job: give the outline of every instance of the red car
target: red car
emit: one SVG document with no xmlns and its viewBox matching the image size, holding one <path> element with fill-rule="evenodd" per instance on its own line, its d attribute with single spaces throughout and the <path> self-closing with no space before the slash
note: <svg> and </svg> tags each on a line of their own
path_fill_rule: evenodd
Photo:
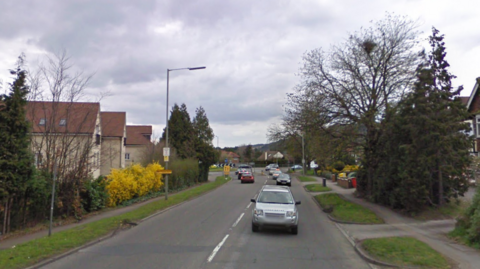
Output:
<svg viewBox="0 0 480 269">
<path fill-rule="evenodd" d="M 244 171 L 243 173 L 242 171 L 241 178 L 240 178 L 242 185 L 245 181 L 246 182 L 254 183 L 254 177 L 253 173 L 252 173 L 249 171 Z"/>
</svg>

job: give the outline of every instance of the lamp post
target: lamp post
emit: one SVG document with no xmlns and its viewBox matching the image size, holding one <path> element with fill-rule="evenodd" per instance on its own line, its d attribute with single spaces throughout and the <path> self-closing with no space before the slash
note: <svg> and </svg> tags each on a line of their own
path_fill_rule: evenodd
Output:
<svg viewBox="0 0 480 269">
<path fill-rule="evenodd" d="M 304 141 L 304 136 L 303 134 L 299 134 L 302 138 L 302 165 L 303 169 L 302 170 L 304 176 L 305 174 L 305 156 Z"/>
<path fill-rule="evenodd" d="M 166 141 L 165 146 L 166 150 L 163 151 L 168 154 L 166 157 L 164 153 L 165 166 L 165 169 L 168 170 L 169 155 L 170 155 L 168 140 L 169 129 L 168 125 L 169 109 L 169 72 L 171 71 L 184 70 L 190 70 L 190 71 L 194 70 L 205 69 L 206 67 L 202 66 L 204 67 L 195 67 L 189 68 L 191 67 L 183 68 L 171 69 L 167 69 L 167 90 L 166 111 Z M 168 200 L 168 174 L 166 174 L 165 177 L 165 200 Z"/>
</svg>

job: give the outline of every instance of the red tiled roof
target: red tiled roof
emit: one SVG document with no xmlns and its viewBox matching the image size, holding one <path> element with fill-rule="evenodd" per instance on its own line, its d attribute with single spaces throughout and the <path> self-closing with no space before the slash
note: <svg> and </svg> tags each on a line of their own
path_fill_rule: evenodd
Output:
<svg viewBox="0 0 480 269">
<path fill-rule="evenodd" d="M 55 102 L 29 101 L 26 106 L 27 120 L 32 123 L 32 133 L 43 133 L 46 129 L 50 132 L 84 134 L 94 134 L 97 117 L 100 110 L 100 103 L 66 102 Z M 45 119 L 45 125 L 39 125 L 41 119 Z"/>
<path fill-rule="evenodd" d="M 151 136 L 152 132 L 152 126 L 142 125 L 143 126 L 128 125 L 126 126 L 127 130 L 127 134 L 126 145 L 147 145 L 151 143 L 151 141 L 144 136 L 146 135 Z"/>
<path fill-rule="evenodd" d="M 101 112 L 101 120 L 102 136 L 115 137 L 123 137 L 124 135 L 124 130 L 126 123 L 126 112 Z"/>
</svg>

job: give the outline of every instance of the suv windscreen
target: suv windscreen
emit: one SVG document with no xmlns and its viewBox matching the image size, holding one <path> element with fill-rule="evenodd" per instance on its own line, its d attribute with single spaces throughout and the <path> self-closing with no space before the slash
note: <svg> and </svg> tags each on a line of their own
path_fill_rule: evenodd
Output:
<svg viewBox="0 0 480 269">
<path fill-rule="evenodd" d="M 293 204 L 293 197 L 287 192 L 266 191 L 262 191 L 260 195 L 257 201 L 257 202 L 264 203 L 285 204 Z"/>
</svg>

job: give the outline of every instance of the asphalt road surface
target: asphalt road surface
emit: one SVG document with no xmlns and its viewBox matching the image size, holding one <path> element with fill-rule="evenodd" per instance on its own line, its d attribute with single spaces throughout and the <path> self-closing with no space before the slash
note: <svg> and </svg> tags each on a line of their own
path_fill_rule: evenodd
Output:
<svg viewBox="0 0 480 269">
<path fill-rule="evenodd" d="M 300 222 L 298 235 L 293 235 L 286 231 L 275 229 L 264 229 L 257 233 L 251 231 L 251 213 L 253 205 L 249 199 L 254 198 L 264 184 L 275 184 L 275 181 L 256 173 L 256 179 L 254 184 L 242 184 L 235 177 L 225 185 L 196 199 L 189 201 L 145 221 L 133 228 L 122 232 L 112 238 L 81 250 L 48 265 L 43 268 L 67 268 L 71 269 L 90 268 L 187 268 L 260 268 L 264 269 L 295 268 L 371 268 L 368 264 L 357 255 L 349 242 L 337 228 L 319 208 L 302 186 L 300 182 L 293 180 L 291 188 L 296 200 L 301 200 L 299 207 Z"/>
</svg>

